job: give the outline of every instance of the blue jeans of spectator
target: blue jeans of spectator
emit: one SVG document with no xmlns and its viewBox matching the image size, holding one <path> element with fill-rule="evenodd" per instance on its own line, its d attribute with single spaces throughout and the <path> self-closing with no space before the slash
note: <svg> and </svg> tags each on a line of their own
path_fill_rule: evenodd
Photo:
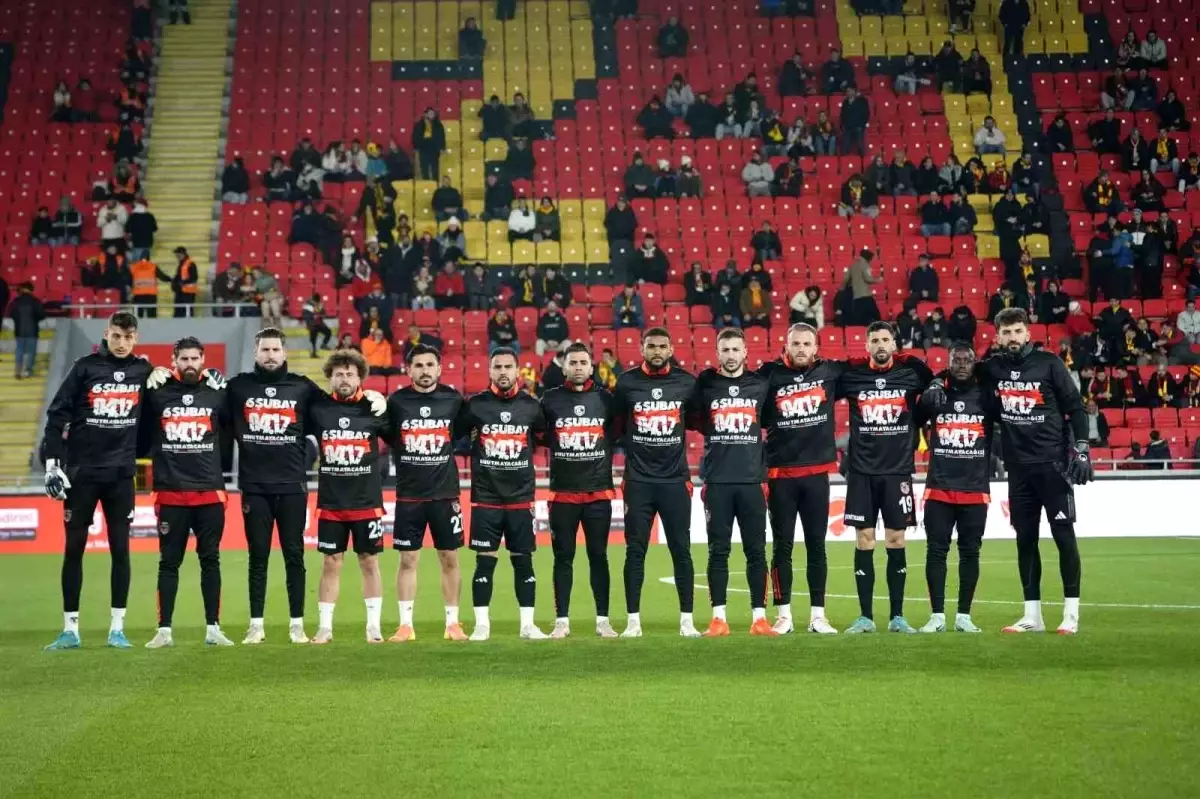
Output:
<svg viewBox="0 0 1200 799">
<path fill-rule="evenodd" d="M 942 223 L 938 224 L 921 224 L 921 233 L 923 237 L 940 236 L 950 236 L 952 232 L 950 223 Z"/>
<path fill-rule="evenodd" d="M 848 154 L 855 153 L 859 155 L 865 155 L 865 130 L 857 128 L 847 128 L 842 130 L 842 150 L 844 154 Z"/>
<path fill-rule="evenodd" d="M 971 223 L 965 219 L 959 219 L 961 220 L 956 220 L 953 226 L 953 235 L 969 235 L 973 232 Z"/>
<path fill-rule="evenodd" d="M 718 317 L 714 319 L 714 328 L 718 330 L 728 327 L 741 328 L 741 320 L 737 317 L 733 317 L 731 321 L 726 323 L 722 318 Z"/>
<path fill-rule="evenodd" d="M 130 249 L 129 256 L 130 263 L 135 263 L 149 258 L 150 252 L 149 248 L 134 247 Z"/>
<path fill-rule="evenodd" d="M 33 370 L 37 349 L 38 338 L 34 337 L 20 337 L 15 340 L 15 374 L 20 375 L 31 374 Z"/>
<path fill-rule="evenodd" d="M 991 144 L 985 143 L 977 147 L 977 152 L 980 154 L 1004 154 L 1006 151 L 1005 146 L 997 144 Z"/>
<path fill-rule="evenodd" d="M 817 155 L 837 155 L 837 137 L 834 135 L 823 136 L 819 134 L 814 136 L 813 140 L 814 144 L 814 149 Z"/>
</svg>

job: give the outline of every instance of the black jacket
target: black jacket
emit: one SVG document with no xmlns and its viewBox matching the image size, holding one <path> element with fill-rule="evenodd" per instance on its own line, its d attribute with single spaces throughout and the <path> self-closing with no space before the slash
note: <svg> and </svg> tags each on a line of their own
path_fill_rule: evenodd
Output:
<svg viewBox="0 0 1200 799">
<path fill-rule="evenodd" d="M 852 101 L 848 99 L 842 101 L 840 123 L 843 130 L 865 129 L 870 119 L 870 106 L 865 98 L 858 96 Z"/>
<path fill-rule="evenodd" d="M 698 102 L 689 107 L 684 119 L 694 138 L 711 138 L 715 136 L 716 127 L 722 120 L 722 115 L 719 109 L 710 103 Z"/>
<path fill-rule="evenodd" d="M 19 294 L 12 301 L 7 310 L 7 314 L 14 322 L 14 338 L 37 338 L 39 330 L 39 324 L 45 317 L 43 304 L 33 294 Z"/>
<path fill-rule="evenodd" d="M 608 240 L 610 244 L 616 241 L 632 241 L 637 227 L 637 220 L 631 206 L 627 205 L 623 211 L 614 206 L 607 211 L 604 222 Z"/>
<path fill-rule="evenodd" d="M 412 135 L 413 149 L 418 152 L 435 153 L 445 150 L 446 142 L 444 125 L 440 119 L 429 120 L 422 117 L 414 126 Z M 429 135 L 425 135 L 427 125 L 430 129 Z"/>
</svg>

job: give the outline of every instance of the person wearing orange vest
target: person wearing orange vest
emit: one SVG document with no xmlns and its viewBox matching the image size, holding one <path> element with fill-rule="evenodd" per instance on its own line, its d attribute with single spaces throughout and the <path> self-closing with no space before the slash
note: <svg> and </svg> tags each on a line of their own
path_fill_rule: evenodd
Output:
<svg viewBox="0 0 1200 799">
<path fill-rule="evenodd" d="M 198 287 L 198 269 L 195 263 L 189 256 L 186 248 L 180 246 L 174 250 L 178 263 L 176 274 L 171 280 L 174 296 L 175 307 L 174 318 L 181 318 L 193 316 L 192 308 L 187 307 L 195 304 Z"/>
<path fill-rule="evenodd" d="M 172 279 L 147 258 L 141 258 L 129 267 L 132 274 L 132 300 L 139 318 L 157 318 L 158 289 L 157 285 L 159 280 L 168 281 Z"/>
</svg>

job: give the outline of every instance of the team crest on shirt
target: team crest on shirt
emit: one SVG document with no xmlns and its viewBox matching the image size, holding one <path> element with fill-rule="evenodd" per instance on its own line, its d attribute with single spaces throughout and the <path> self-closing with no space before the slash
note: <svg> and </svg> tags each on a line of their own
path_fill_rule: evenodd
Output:
<svg viewBox="0 0 1200 799">
<path fill-rule="evenodd" d="M 500 417 L 502 423 L 509 423 L 512 417 L 511 413 L 507 411 L 503 411 L 505 412 L 501 412 Z"/>
<path fill-rule="evenodd" d="M 264 390 L 267 397 L 274 398 L 276 395 L 276 389 L 273 387 L 268 387 Z"/>
<path fill-rule="evenodd" d="M 189 394 L 185 394 L 182 398 L 182 403 L 186 406 L 191 406 L 194 401 L 193 395 Z"/>
<path fill-rule="evenodd" d="M 884 389 L 886 385 L 886 380 L 882 378 L 878 378 L 880 379 L 876 379 L 875 384 L 877 389 Z"/>
<path fill-rule="evenodd" d="M 115 382 L 123 382 L 125 378 L 126 373 L 122 371 L 117 371 L 113 373 L 113 377 Z"/>
<path fill-rule="evenodd" d="M 660 400 L 663 395 L 662 389 L 658 388 L 654 388 L 651 392 L 651 395 L 654 400 Z"/>
<path fill-rule="evenodd" d="M 1018 371 L 1011 371 L 1010 376 L 1012 380 L 1019 380 L 1022 374 Z"/>
<path fill-rule="evenodd" d="M 343 417 L 338 419 L 338 424 L 340 429 L 345 430 L 349 428 L 350 424 L 349 418 Z"/>
<path fill-rule="evenodd" d="M 907 495 L 911 493 L 911 485 L 907 482 L 902 482 L 900 485 L 900 490 L 903 495 Z"/>
<path fill-rule="evenodd" d="M 739 386 L 729 386 L 729 394 L 732 398 L 738 396 L 739 392 Z"/>
<path fill-rule="evenodd" d="M 452 509 L 455 514 L 461 514 L 461 506 L 459 501 L 455 500 L 451 504 Z"/>
<path fill-rule="evenodd" d="M 165 521 L 161 521 L 159 525 L 159 529 L 160 535 L 165 536 L 169 534 L 169 523 Z"/>
<path fill-rule="evenodd" d="M 429 418 L 431 413 L 431 409 L 427 406 L 422 406 L 419 411 L 421 418 Z"/>
<path fill-rule="evenodd" d="M 965 403 L 961 401 L 956 401 L 954 404 L 955 411 L 960 413 L 964 411 L 965 407 Z"/>
<path fill-rule="evenodd" d="M 68 523 L 71 521 L 73 514 L 71 509 L 64 509 L 63 516 L 64 524 Z"/>
<path fill-rule="evenodd" d="M 581 417 L 585 415 L 586 411 L 585 406 L 581 405 L 576 405 L 573 409 L 575 415 Z"/>
</svg>

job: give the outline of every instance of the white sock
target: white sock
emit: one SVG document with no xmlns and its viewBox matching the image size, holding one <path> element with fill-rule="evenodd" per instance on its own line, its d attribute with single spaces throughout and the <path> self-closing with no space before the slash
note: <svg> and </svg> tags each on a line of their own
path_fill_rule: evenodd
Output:
<svg viewBox="0 0 1200 799">
<path fill-rule="evenodd" d="M 264 625 L 264 620 L 261 616 L 257 618 L 250 618 L 250 626 L 255 627 L 262 628 Z"/>
<path fill-rule="evenodd" d="M 206 634 L 209 635 L 215 634 L 220 632 L 219 624 L 211 624 L 206 626 Z"/>
<path fill-rule="evenodd" d="M 765 607 L 756 607 L 752 609 L 752 621 L 756 622 L 761 619 L 764 620 L 766 619 L 766 611 Z"/>
<path fill-rule="evenodd" d="M 792 619 L 792 612 L 790 603 L 778 606 L 776 610 L 779 618 L 783 618 Z"/>
<path fill-rule="evenodd" d="M 457 605 L 445 605 L 445 625 L 448 627 L 459 623 L 459 610 Z"/>
<path fill-rule="evenodd" d="M 718 619 L 724 621 L 726 620 L 726 608 L 725 604 L 720 606 L 714 606 L 712 609 L 712 615 L 714 619 Z"/>
<path fill-rule="evenodd" d="M 610 620 L 608 616 L 599 616 L 599 614 L 596 618 L 596 625 L 606 624 L 610 624 Z"/>
<path fill-rule="evenodd" d="M 1036 621 L 1042 621 L 1042 605 L 1040 600 L 1026 600 L 1024 603 L 1024 616 L 1029 619 Z"/>
<path fill-rule="evenodd" d="M 636 612 L 634 613 L 629 613 L 627 619 L 627 626 L 635 626 L 640 627 L 640 612 Z M 690 614 L 681 614 L 681 622 L 684 616 L 690 616 Z"/>
<path fill-rule="evenodd" d="M 490 627 L 489 608 L 485 606 L 481 607 L 474 607 L 475 626 Z"/>
<path fill-rule="evenodd" d="M 555 621 L 556 627 L 557 625 L 568 626 L 569 628 L 569 618 L 565 617 L 557 617 Z"/>
<path fill-rule="evenodd" d="M 63 631 L 66 632 L 78 634 L 79 626 L 79 612 L 63 612 Z"/>
<path fill-rule="evenodd" d="M 291 617 L 289 621 L 289 626 L 295 626 L 304 627 L 304 617 Z M 329 603 L 330 607 L 333 608 L 333 603 Z M 318 603 L 319 605 L 322 603 Z"/>
<path fill-rule="evenodd" d="M 399 615 L 399 622 L 400 626 L 407 626 L 411 627 L 413 624 L 413 613 L 414 601 L 406 601 L 402 600 L 398 601 Z"/>
<path fill-rule="evenodd" d="M 381 625 L 382 597 L 369 597 L 364 599 L 367 620 L 366 623 L 367 628 L 374 630 L 378 630 Z"/>
<path fill-rule="evenodd" d="M 681 626 L 690 625 L 694 626 L 694 618 L 692 613 L 687 613 L 681 612 L 680 617 L 680 622 Z M 640 613 L 638 614 L 630 614 L 630 620 L 632 624 L 635 618 L 640 627 Z"/>
<path fill-rule="evenodd" d="M 1066 597 L 1063 602 L 1063 611 L 1064 617 L 1073 617 L 1078 619 L 1079 615 L 1079 597 Z"/>
<path fill-rule="evenodd" d="M 825 608 L 822 606 L 814 606 L 816 605 L 810 607 L 810 620 L 821 618 L 825 618 Z M 790 609 L 790 605 L 784 607 L 787 607 L 788 611 L 786 615 L 789 617 L 791 616 Z M 784 615 L 782 611 L 780 615 Z"/>
<path fill-rule="evenodd" d="M 126 608 L 112 608 L 111 613 L 110 632 L 123 632 L 124 621 L 126 612 Z"/>
<path fill-rule="evenodd" d="M 520 622 L 520 626 L 522 629 L 528 627 L 533 626 L 534 622 L 534 608 L 530 607 L 520 607 L 519 610 Z"/>
<path fill-rule="evenodd" d="M 318 625 L 320 629 L 332 631 L 335 603 L 318 602 L 318 606 L 319 620 Z M 291 623 L 295 625 L 297 621 L 293 619 Z"/>
<path fill-rule="evenodd" d="M 931 613 L 931 620 L 945 623 L 945 613 Z"/>
</svg>

